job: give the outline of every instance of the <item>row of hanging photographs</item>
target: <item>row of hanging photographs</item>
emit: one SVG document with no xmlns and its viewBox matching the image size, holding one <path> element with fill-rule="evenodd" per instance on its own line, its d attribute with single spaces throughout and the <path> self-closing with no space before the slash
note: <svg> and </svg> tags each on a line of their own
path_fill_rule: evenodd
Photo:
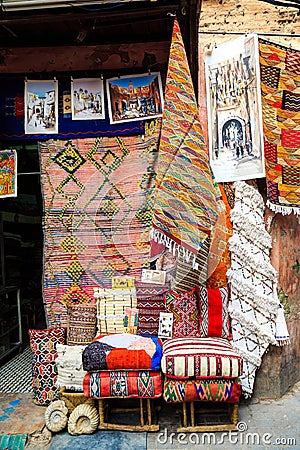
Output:
<svg viewBox="0 0 300 450">
<path fill-rule="evenodd" d="M 163 106 L 163 95 L 161 77 L 159 72 L 110 78 L 106 80 L 106 89 L 109 119 L 111 124 L 144 120 L 162 116 Z M 30 80 L 26 79 L 24 92 L 25 110 L 25 134 L 58 134 L 58 80 Z M 69 104 L 72 120 L 98 120 L 105 119 L 105 101 L 104 82 L 102 78 L 85 78 L 71 79 L 71 94 L 63 99 Z"/>
<path fill-rule="evenodd" d="M 258 35 L 250 34 L 214 47 L 206 56 L 205 60 L 208 124 L 208 138 L 210 163 L 217 183 L 245 179 L 265 177 L 263 133 L 258 42 Z M 73 120 L 87 120 L 104 119 L 107 110 L 111 124 L 144 120 L 162 116 L 163 106 L 163 97 L 161 77 L 159 72 L 110 78 L 106 80 L 107 109 L 105 106 L 104 82 L 102 78 L 85 78 L 71 79 L 71 93 L 64 97 L 64 113 L 70 112 Z M 58 84 L 57 80 L 33 81 L 25 80 L 25 134 L 58 134 Z"/>
</svg>

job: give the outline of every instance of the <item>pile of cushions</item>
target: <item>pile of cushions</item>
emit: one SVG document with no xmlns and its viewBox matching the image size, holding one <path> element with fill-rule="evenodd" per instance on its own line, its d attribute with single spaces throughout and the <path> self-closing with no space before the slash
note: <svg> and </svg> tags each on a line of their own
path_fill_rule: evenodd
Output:
<svg viewBox="0 0 300 450">
<path fill-rule="evenodd" d="M 58 398 L 58 389 L 64 386 L 70 391 L 83 392 L 86 397 L 97 398 L 118 397 L 123 396 L 156 398 L 163 394 L 166 402 L 179 401 L 192 398 L 196 400 L 209 398 L 218 401 L 233 401 L 241 394 L 238 378 L 242 373 L 242 358 L 233 351 L 230 342 L 230 323 L 228 313 L 229 292 L 227 286 L 216 289 L 211 289 L 201 286 L 179 293 L 169 289 L 169 284 L 163 285 L 137 282 L 135 288 L 126 290 L 106 289 L 98 289 L 96 293 L 96 305 L 72 305 L 68 307 L 68 328 L 55 328 L 44 330 L 29 330 L 31 348 L 33 353 L 33 387 L 35 403 L 45 405 Z M 173 314 L 173 337 L 163 342 L 158 338 L 159 318 L 161 312 L 168 312 Z M 161 371 L 165 376 L 163 390 Z M 99 336 L 95 337 L 99 331 L 104 331 Z"/>
<path fill-rule="evenodd" d="M 173 338 L 165 341 L 163 345 L 163 354 L 161 362 L 161 369 L 164 375 L 163 398 L 168 403 L 206 400 L 220 402 L 237 403 L 241 394 L 241 385 L 239 379 L 243 371 L 243 362 L 241 356 L 234 351 L 230 342 L 231 337 L 228 310 L 229 292 L 227 286 L 215 289 L 199 286 L 188 291 L 177 293 L 169 290 L 164 297 L 167 311 L 173 313 Z"/>
<path fill-rule="evenodd" d="M 64 386 L 69 390 L 83 392 L 82 381 L 86 373 L 82 367 L 82 354 L 87 344 L 91 342 L 95 336 L 96 332 L 96 305 L 91 305 L 73 304 L 68 306 L 68 317 L 67 328 L 50 328 L 42 330 L 29 329 L 30 347 L 33 355 L 32 372 L 33 402 L 36 404 L 45 406 L 58 399 L 59 389 Z"/>
</svg>

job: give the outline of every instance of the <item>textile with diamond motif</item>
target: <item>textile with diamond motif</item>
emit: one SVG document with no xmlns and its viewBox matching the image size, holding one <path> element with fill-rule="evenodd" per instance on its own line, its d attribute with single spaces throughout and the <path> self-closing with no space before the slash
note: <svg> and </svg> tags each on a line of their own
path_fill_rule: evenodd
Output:
<svg viewBox="0 0 300 450">
<path fill-rule="evenodd" d="M 94 288 L 111 287 L 111 277 L 127 275 L 140 278 L 142 267 L 149 267 L 148 260 L 150 246 L 149 233 L 151 226 L 153 206 L 153 192 L 155 180 L 154 165 L 156 160 L 160 126 L 159 120 L 154 120 L 146 123 L 144 135 L 125 137 L 110 137 L 90 138 L 67 141 L 59 140 L 51 140 L 39 143 L 42 176 L 41 177 L 44 206 L 44 263 L 43 292 L 47 323 L 52 326 L 67 326 L 67 307 L 71 304 L 87 305 L 95 303 Z"/>
<path fill-rule="evenodd" d="M 210 234 L 219 217 L 218 208 L 221 195 L 218 186 L 214 183 L 199 117 L 198 109 L 184 46 L 178 22 L 175 19 L 169 58 L 165 97 L 165 102 L 158 159 L 153 220 L 153 241 L 151 251 L 151 258 L 158 257 L 162 250 L 161 245 L 165 246 L 174 255 L 183 257 L 188 264 L 198 267 L 196 256 L 203 243 Z"/>
<path fill-rule="evenodd" d="M 259 39 L 263 122 L 264 126 L 264 145 L 266 173 L 268 205 L 273 211 L 285 214 L 295 213 L 300 216 L 300 52 L 295 50 L 264 41 Z"/>
</svg>

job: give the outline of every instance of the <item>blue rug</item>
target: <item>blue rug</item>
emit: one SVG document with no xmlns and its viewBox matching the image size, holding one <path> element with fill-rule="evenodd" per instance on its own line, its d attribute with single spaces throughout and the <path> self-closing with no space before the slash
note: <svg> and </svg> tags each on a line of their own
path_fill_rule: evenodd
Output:
<svg viewBox="0 0 300 450">
<path fill-rule="evenodd" d="M 18 434 L 16 435 L 1 435 L 0 438 L 0 450 L 23 450 L 25 446 L 26 442 L 27 436 L 26 434 Z"/>
<path fill-rule="evenodd" d="M 98 431 L 91 435 L 86 435 L 72 436 L 67 431 L 55 434 L 53 437 L 49 450 L 81 450 L 85 449 L 96 450 L 146 450 L 147 446 L 147 439 L 146 432 L 136 432 L 114 431 Z"/>
</svg>

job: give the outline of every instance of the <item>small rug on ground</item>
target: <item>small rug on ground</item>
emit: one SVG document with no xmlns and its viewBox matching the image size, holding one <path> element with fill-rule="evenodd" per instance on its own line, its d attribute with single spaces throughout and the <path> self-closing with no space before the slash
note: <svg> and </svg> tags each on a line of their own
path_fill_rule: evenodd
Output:
<svg viewBox="0 0 300 450">
<path fill-rule="evenodd" d="M 0 449 L 9 450 L 23 450 L 25 446 L 26 442 L 27 436 L 26 434 L 20 434 L 16 435 L 1 435 L 0 438 Z"/>
<path fill-rule="evenodd" d="M 80 450 L 84 449 L 103 450 L 103 449 L 110 450 L 146 450 L 147 446 L 147 440 L 145 432 L 108 431 L 103 432 L 99 431 L 91 435 L 86 435 L 72 436 L 66 432 L 59 433 L 54 435 L 50 446 L 49 450 L 58 450 L 56 449 L 65 450 Z"/>
<path fill-rule="evenodd" d="M 46 407 L 38 406 L 33 403 L 33 394 L 25 393 L 0 393 L 0 433 L 3 435 L 29 434 L 42 429 L 45 424 L 45 418 L 44 418 Z"/>
</svg>

